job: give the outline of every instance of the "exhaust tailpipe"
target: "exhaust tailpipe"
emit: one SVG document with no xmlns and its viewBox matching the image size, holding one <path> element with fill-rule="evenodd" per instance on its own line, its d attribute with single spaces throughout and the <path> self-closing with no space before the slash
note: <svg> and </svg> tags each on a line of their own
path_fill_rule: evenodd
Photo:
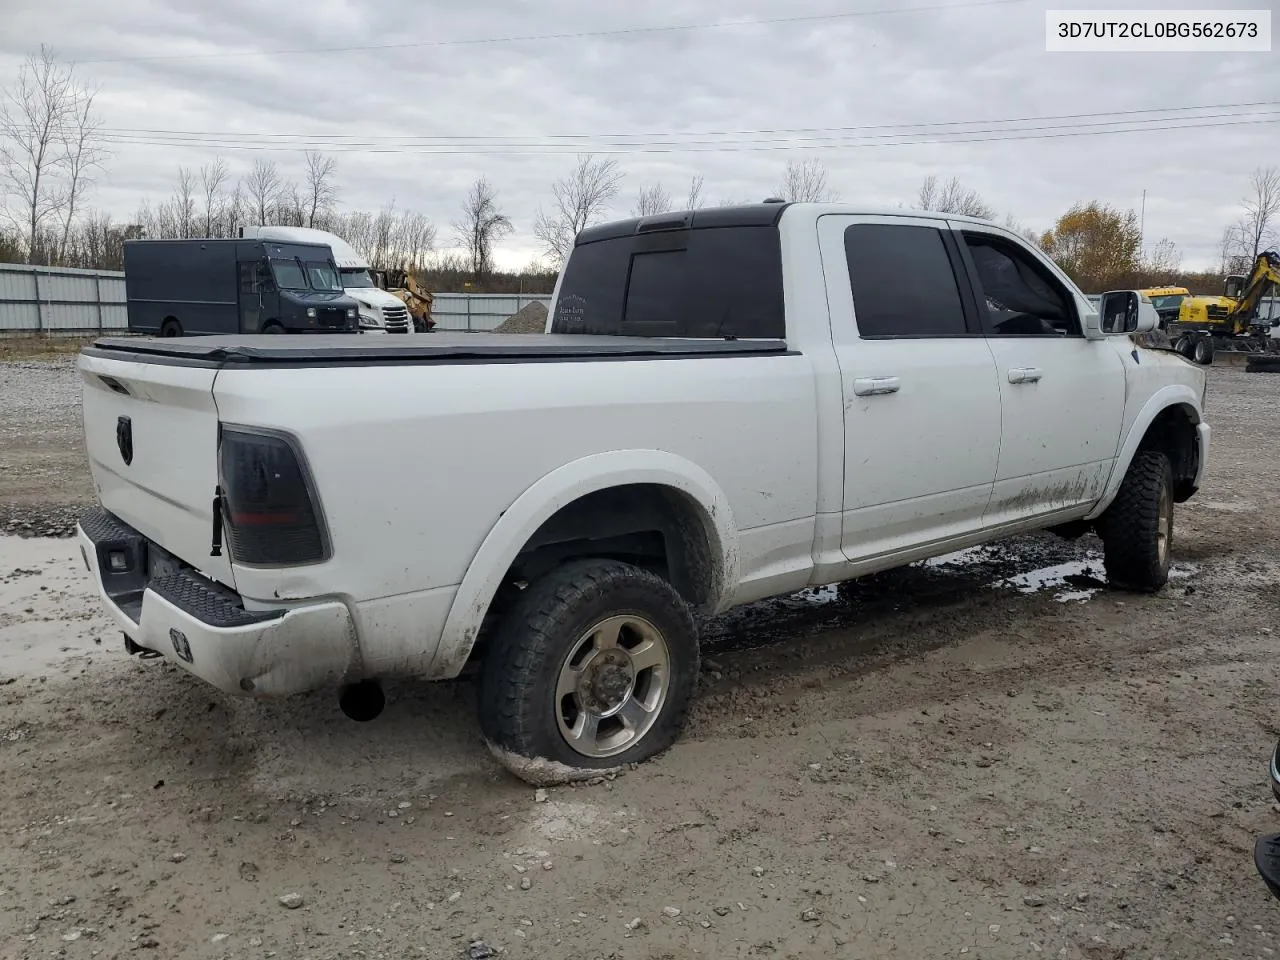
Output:
<svg viewBox="0 0 1280 960">
<path fill-rule="evenodd" d="M 343 687 L 340 693 L 339 702 L 340 709 L 349 719 L 359 722 L 371 721 L 381 714 L 385 706 L 385 695 L 380 683 L 375 680 L 363 680 Z"/>
</svg>

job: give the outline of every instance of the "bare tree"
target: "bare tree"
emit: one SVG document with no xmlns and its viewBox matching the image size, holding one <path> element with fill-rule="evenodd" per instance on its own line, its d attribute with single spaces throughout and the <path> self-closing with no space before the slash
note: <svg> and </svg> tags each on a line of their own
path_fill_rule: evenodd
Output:
<svg viewBox="0 0 1280 960">
<path fill-rule="evenodd" d="M 810 159 L 802 162 L 788 161 L 782 184 L 777 192 L 782 199 L 795 202 L 823 202 L 837 199 L 837 193 L 828 186 L 828 175 L 825 165 L 819 159 Z"/>
<path fill-rule="evenodd" d="M 1033 229 L 1028 227 L 1020 222 L 1011 214 L 1007 214 L 1005 218 L 1003 226 L 1007 229 L 1020 235 L 1034 245 L 1039 245 L 1041 237 L 1039 233 Z"/>
<path fill-rule="evenodd" d="M 640 189 L 632 214 L 638 217 L 645 217 L 669 212 L 672 208 L 672 199 L 660 182 Z"/>
<path fill-rule="evenodd" d="M 691 178 L 686 203 L 686 209 L 691 210 L 699 209 L 704 206 L 703 191 L 704 179 L 702 175 L 697 175 Z"/>
<path fill-rule="evenodd" d="M 220 216 L 222 211 L 221 196 L 229 176 L 227 165 L 223 158 L 219 157 L 210 164 L 201 165 L 200 174 L 200 183 L 204 201 L 204 237 L 215 237 L 215 222 Z"/>
<path fill-rule="evenodd" d="M 255 161 L 244 184 L 250 205 L 252 215 L 256 217 L 258 225 L 266 225 L 268 217 L 279 197 L 281 188 L 281 181 L 274 162 L 260 158 Z"/>
<path fill-rule="evenodd" d="M 305 225 L 307 218 L 306 201 L 297 183 L 282 181 L 278 194 L 273 216 L 274 221 L 281 225 L 300 227 Z"/>
<path fill-rule="evenodd" d="M 196 177 L 189 168 L 179 166 L 177 183 L 172 202 L 178 236 L 185 239 L 192 237 L 197 214 L 196 207 Z"/>
<path fill-rule="evenodd" d="M 1167 238 L 1162 238 L 1150 251 L 1143 256 L 1141 266 L 1144 272 L 1150 275 L 1151 282 L 1162 282 L 1170 280 L 1179 272 L 1182 261 L 1182 254 L 1175 243 Z"/>
<path fill-rule="evenodd" d="M 65 161 L 66 195 L 61 241 L 59 245 L 59 259 L 65 261 L 68 241 L 78 208 L 93 181 L 92 174 L 106 160 L 106 151 L 100 144 L 98 132 L 101 122 L 94 112 L 95 90 L 75 87 L 75 103 L 63 136 L 63 148 Z"/>
<path fill-rule="evenodd" d="M 508 216 L 498 208 L 496 191 L 483 176 L 475 181 L 464 200 L 462 219 L 454 222 L 453 227 L 458 244 L 466 249 L 472 274 L 477 279 L 482 279 L 492 271 L 493 248 L 497 241 L 512 232 L 513 226 Z"/>
<path fill-rule="evenodd" d="M 246 201 L 243 183 L 237 181 L 225 203 L 223 216 L 225 236 L 232 238 L 238 236 L 239 230 L 248 218 L 246 214 Z"/>
<path fill-rule="evenodd" d="M 1250 194 L 1240 201 L 1245 213 L 1237 222 L 1229 227 L 1224 235 L 1224 262 L 1230 260 L 1233 269 L 1228 272 L 1245 272 L 1256 259 L 1259 253 L 1280 239 L 1280 168 L 1256 168 L 1250 179 Z"/>
<path fill-rule="evenodd" d="M 370 241 L 372 253 L 370 263 L 376 269 L 385 269 L 393 266 L 392 259 L 396 217 L 394 209 L 394 200 L 390 200 L 372 219 Z"/>
<path fill-rule="evenodd" d="M 401 269 L 416 271 L 425 267 L 428 258 L 434 249 L 436 237 L 436 227 L 424 214 L 413 211 L 404 211 L 400 216 L 395 226 L 394 233 L 395 265 Z"/>
<path fill-rule="evenodd" d="M 945 213 L 950 213 L 984 219 L 992 219 L 996 212 L 981 199 L 980 195 L 973 189 L 964 187 L 957 178 L 953 177 L 940 187 L 936 176 L 930 174 L 923 182 L 917 194 L 917 206 L 920 210 Z"/>
<path fill-rule="evenodd" d="M 563 263 L 578 233 L 595 221 L 603 214 L 618 192 L 622 177 L 613 158 L 597 160 L 590 155 L 579 156 L 575 169 L 566 177 L 554 182 L 552 189 L 554 206 L 549 214 L 540 207 L 535 219 L 534 234 L 542 243 L 546 253 L 556 264 Z"/>
<path fill-rule="evenodd" d="M 36 263 L 41 259 L 40 238 L 42 227 L 63 209 L 67 201 L 66 186 L 60 175 L 68 157 L 62 147 L 67 131 L 77 113 L 80 98 L 72 70 L 59 65 L 50 49 L 42 45 L 39 55 L 29 55 L 19 71 L 16 86 L 7 92 L 0 106 L 0 154 L 6 190 L 19 198 L 22 214 L 19 221 L 26 232 L 27 262 Z"/>
<path fill-rule="evenodd" d="M 309 150 L 306 154 L 306 186 L 307 226 L 315 228 L 318 217 L 322 217 L 330 212 L 337 199 L 337 190 L 334 181 L 336 169 L 336 159 Z"/>
</svg>

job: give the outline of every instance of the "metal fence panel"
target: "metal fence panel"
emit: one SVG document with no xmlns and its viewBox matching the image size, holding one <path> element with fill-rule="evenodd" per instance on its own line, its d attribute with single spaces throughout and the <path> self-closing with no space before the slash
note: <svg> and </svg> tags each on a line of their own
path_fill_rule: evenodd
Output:
<svg viewBox="0 0 1280 960">
<path fill-rule="evenodd" d="M 520 310 L 534 302 L 539 302 L 549 308 L 551 299 L 549 295 L 499 294 L 490 295 L 447 293 L 438 293 L 433 295 L 432 316 L 440 330 L 483 332 L 491 331 Z"/>
<path fill-rule="evenodd" d="M 55 335 L 79 335 L 101 332 L 118 332 L 127 329 L 124 274 L 117 271 L 98 271 L 10 264 L 0 264 L 0 335 L 18 335 L 36 333 Z"/>
</svg>

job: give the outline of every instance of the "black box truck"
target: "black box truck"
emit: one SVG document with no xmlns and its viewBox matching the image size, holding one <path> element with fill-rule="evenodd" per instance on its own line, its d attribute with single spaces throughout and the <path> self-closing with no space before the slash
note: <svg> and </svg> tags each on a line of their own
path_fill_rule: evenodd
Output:
<svg viewBox="0 0 1280 960">
<path fill-rule="evenodd" d="M 329 247 L 324 244 L 235 239 L 159 239 L 125 241 L 124 256 L 128 325 L 132 332 L 171 336 L 224 334 L 358 332 L 358 303 L 342 291 L 340 276 Z"/>
</svg>

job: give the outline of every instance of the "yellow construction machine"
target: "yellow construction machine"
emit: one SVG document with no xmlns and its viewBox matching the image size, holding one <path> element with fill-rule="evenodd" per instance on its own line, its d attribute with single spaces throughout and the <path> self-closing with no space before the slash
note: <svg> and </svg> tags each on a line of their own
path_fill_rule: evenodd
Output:
<svg viewBox="0 0 1280 960">
<path fill-rule="evenodd" d="M 415 332 L 428 332 L 437 324 L 431 316 L 433 301 L 432 293 L 422 286 L 412 272 L 403 269 L 373 270 L 375 282 L 379 287 L 404 302 L 413 321 Z"/>
<path fill-rule="evenodd" d="M 1180 301 L 1177 320 L 1169 323 L 1168 332 L 1176 351 L 1200 364 L 1210 364 L 1216 349 L 1255 353 L 1272 350 L 1276 332 L 1280 332 L 1280 319 L 1259 316 L 1261 302 L 1271 290 L 1280 291 L 1280 253 L 1272 250 L 1259 253 L 1248 275 L 1232 275 L 1225 278 L 1223 296 L 1186 296 Z"/>
</svg>

